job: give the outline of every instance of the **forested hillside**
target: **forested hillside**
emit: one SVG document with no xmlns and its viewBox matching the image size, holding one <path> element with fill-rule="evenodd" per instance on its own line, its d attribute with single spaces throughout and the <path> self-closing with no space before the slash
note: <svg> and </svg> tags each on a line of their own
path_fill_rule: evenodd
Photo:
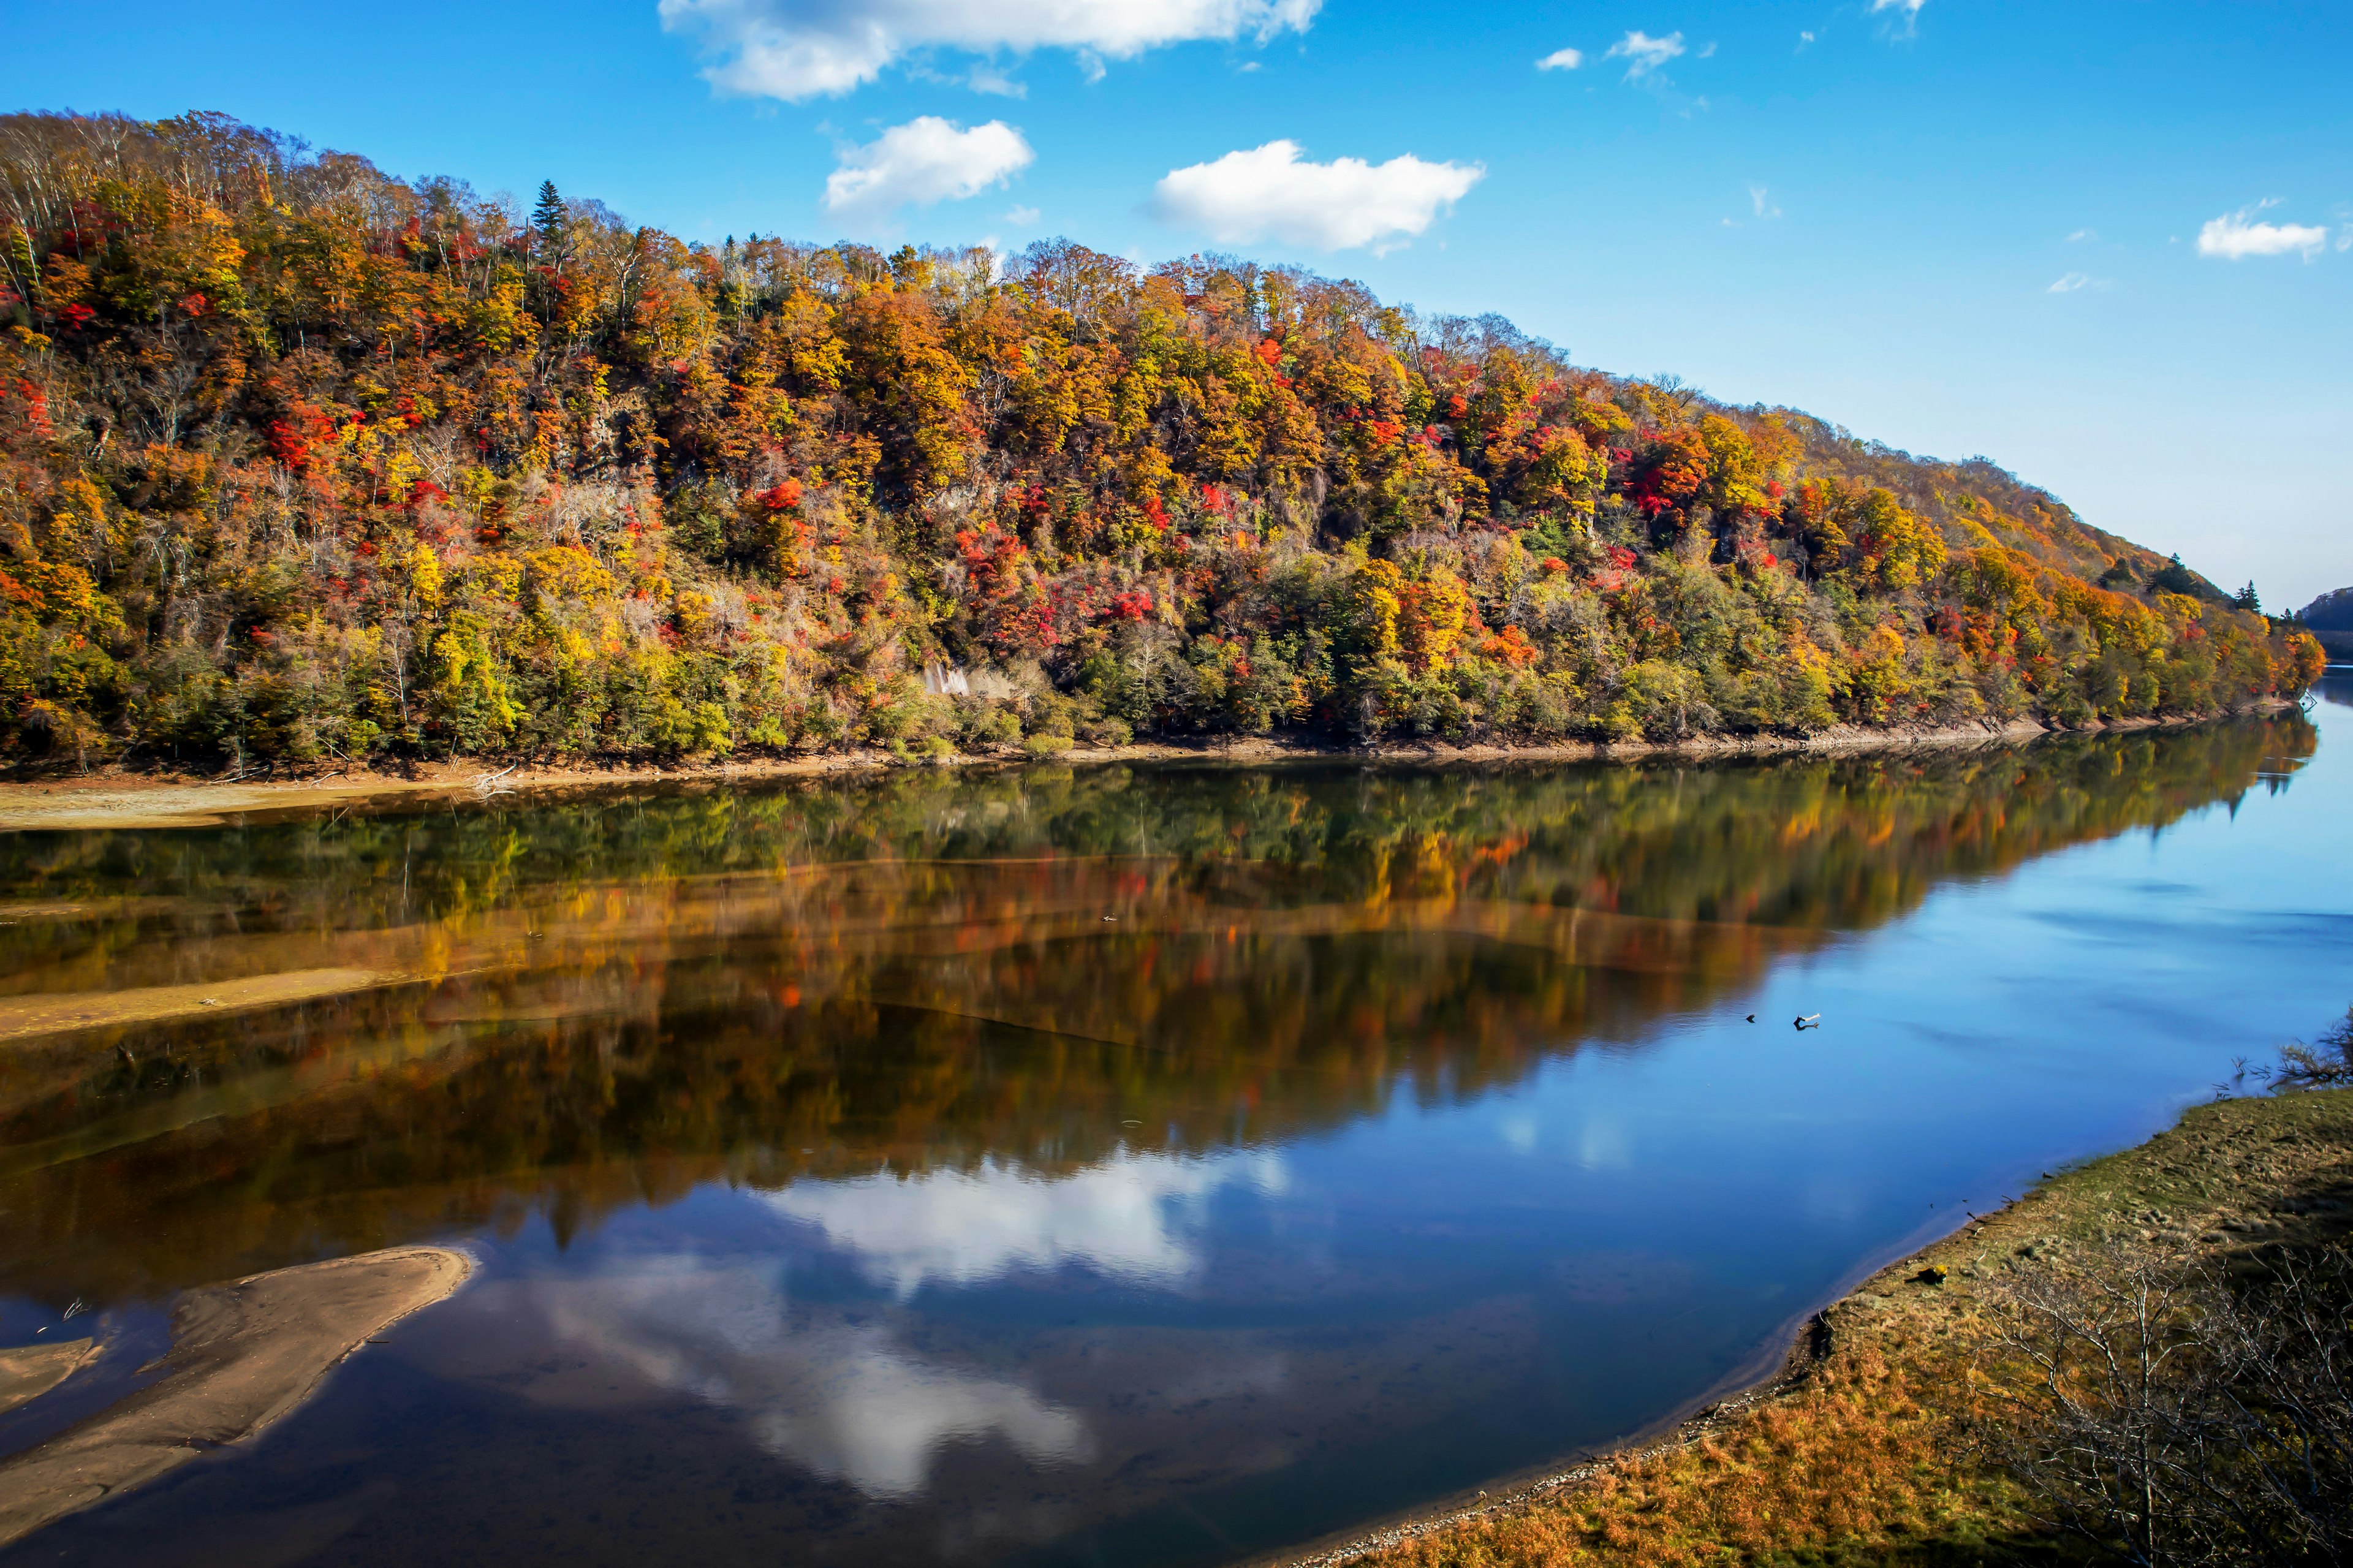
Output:
<svg viewBox="0 0 2353 1568">
<path fill-rule="evenodd" d="M 1686 387 L 1587 371 L 1498 319 L 1419 318 L 1350 284 L 1217 257 L 1139 268 L 1063 241 L 1013 257 L 744 239 L 696 247 L 544 188 L 531 211 L 445 179 L 413 182 L 212 115 L 165 121 L 0 116 L 0 743 L 15 757 L 229 764 L 468 753 L 610 756 L 886 744 L 902 751 L 1118 742 L 1136 733 L 1293 731 L 1329 737 L 1631 738 L 2036 715 L 2056 722 L 2223 707 L 2308 686 L 2320 650 L 1991 465 L 1915 460 L 1789 410 L 1721 406 Z"/>
</svg>

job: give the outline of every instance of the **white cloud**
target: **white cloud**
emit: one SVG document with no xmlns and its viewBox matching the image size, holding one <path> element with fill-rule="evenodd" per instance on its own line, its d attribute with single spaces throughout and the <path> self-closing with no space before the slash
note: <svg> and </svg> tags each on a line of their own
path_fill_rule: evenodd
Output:
<svg viewBox="0 0 2353 1568">
<path fill-rule="evenodd" d="M 1747 188 L 1752 201 L 1754 216 L 1760 219 L 1778 218 L 1782 216 L 1780 207 L 1768 202 L 1768 188 L 1761 184 L 1752 184 Z"/>
<path fill-rule="evenodd" d="M 1028 226 L 1037 223 L 1040 216 L 1039 209 L 1033 206 L 1017 205 L 1003 214 L 1003 222 L 1015 226 Z"/>
<path fill-rule="evenodd" d="M 2079 272 L 2070 272 L 2053 282 L 2048 289 L 2048 292 L 2057 294 L 2076 291 L 2091 284 L 2093 280 L 2085 274 Z"/>
<path fill-rule="evenodd" d="M 850 91 L 911 51 L 935 47 L 982 55 L 1063 47 L 1080 56 L 1082 68 L 1099 75 L 1103 59 L 1129 58 L 1153 47 L 1191 40 L 1255 37 L 1261 42 L 1284 30 L 1306 31 L 1322 0 L 659 0 L 659 12 L 665 29 L 695 34 L 716 60 L 703 74 L 722 91 L 796 100 Z"/>
<path fill-rule="evenodd" d="M 1716 42 L 1712 41 L 1701 48 L 1694 58 L 1700 59 L 1705 59 L 1713 58 L 1716 52 L 1717 47 Z"/>
<path fill-rule="evenodd" d="M 993 60 L 977 61 L 963 75 L 944 74 L 923 59 L 908 64 L 906 74 L 911 79 L 939 85 L 965 88 L 973 91 L 1020 100 L 1027 98 L 1027 86 Z"/>
<path fill-rule="evenodd" d="M 1583 63 L 1583 55 L 1578 49 L 1572 47 L 1562 47 L 1537 60 L 1535 64 L 1538 70 L 1576 69 Z"/>
<path fill-rule="evenodd" d="M 1034 153 L 1019 132 L 997 120 L 967 130 L 937 116 L 923 116 L 888 130 L 873 142 L 845 149 L 836 171 L 828 177 L 823 201 L 828 211 L 852 222 L 871 226 L 899 206 L 968 197 L 998 184 L 1033 161 Z"/>
<path fill-rule="evenodd" d="M 1155 211 L 1164 220 L 1201 230 L 1219 243 L 1242 244 L 1268 238 L 1328 252 L 1367 246 L 1380 255 L 1423 231 L 1484 176 L 1483 165 L 1433 163 L 1406 154 L 1377 165 L 1348 157 L 1324 163 L 1301 161 L 1297 143 L 1280 139 L 1252 150 L 1232 152 L 1215 161 L 1173 170 L 1155 186 Z"/>
<path fill-rule="evenodd" d="M 1630 30 L 1620 41 L 1607 51 L 1605 58 L 1626 59 L 1629 63 L 1625 79 L 1635 80 L 1650 74 L 1669 60 L 1685 53 L 1683 35 L 1678 31 L 1664 37 L 1653 37 L 1639 30 Z"/>
<path fill-rule="evenodd" d="M 907 1299 L 928 1281 L 958 1286 L 982 1283 L 1017 1268 L 1049 1268 L 1077 1262 L 1107 1275 L 1168 1288 L 1184 1283 L 1199 1266 L 1191 1221 L 1208 1194 L 1229 1184 L 1276 1192 L 1285 1184 L 1282 1167 L 1273 1157 L 1230 1155 L 1199 1159 L 1131 1154 L 1050 1181 L 991 1163 L 972 1173 L 941 1173 L 908 1178 L 883 1175 L 836 1183 L 801 1183 L 760 1200 L 779 1214 L 820 1226 L 830 1243 L 856 1254 L 862 1273 Z"/>
<path fill-rule="evenodd" d="M 1800 47 L 1811 44 L 1816 41 L 1816 35 L 1810 31 L 1801 31 L 1799 35 L 1800 42 Z"/>
<path fill-rule="evenodd" d="M 2079 243 L 2095 241 L 2098 237 L 2096 232 L 2089 227 L 2084 227 L 2073 232 L 2067 237 L 2067 243 Z"/>
<path fill-rule="evenodd" d="M 1026 100 L 1026 85 L 1017 80 L 990 62 L 984 61 L 975 65 L 965 79 L 967 84 L 974 91 Z"/>
<path fill-rule="evenodd" d="M 2327 241 L 2327 229 L 2320 226 L 2250 221 L 2256 213 L 2277 204 L 2276 198 L 2260 202 L 2205 223 L 2200 230 L 2197 245 L 2199 255 L 2235 260 L 2299 252 L 2308 260 L 2319 253 Z"/>
<path fill-rule="evenodd" d="M 1891 27 L 1891 36 L 1900 37 L 1915 37 L 1918 17 L 1926 0 L 1872 0 L 1870 14 L 1889 13 L 1901 18 L 1901 27 Z"/>
<path fill-rule="evenodd" d="M 905 1347 L 883 1327 L 846 1321 L 818 1307 L 791 1308 L 777 1265 L 678 1256 L 628 1258 L 587 1277 L 536 1280 L 527 1288 L 559 1338 L 656 1384 L 744 1414 L 755 1440 L 771 1454 L 879 1499 L 904 1500 L 925 1490 L 933 1452 L 945 1444 L 1001 1438 L 1034 1463 L 1084 1463 L 1094 1450 L 1082 1417 L 1005 1378 L 934 1363 Z"/>
</svg>

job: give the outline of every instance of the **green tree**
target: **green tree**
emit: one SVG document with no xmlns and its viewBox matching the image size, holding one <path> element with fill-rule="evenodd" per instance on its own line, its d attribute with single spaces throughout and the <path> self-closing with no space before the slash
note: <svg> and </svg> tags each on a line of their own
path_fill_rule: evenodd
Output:
<svg viewBox="0 0 2353 1568">
<path fill-rule="evenodd" d="M 2195 574 L 2186 567 L 2179 554 L 2176 552 L 2170 556 L 2168 563 L 2155 574 L 2151 580 L 2152 588 L 2172 594 L 2194 596 L 2199 593 L 2200 582 Z"/>
<path fill-rule="evenodd" d="M 560 268 L 567 258 L 570 213 L 552 180 L 546 180 L 540 186 L 532 221 L 536 239 L 536 251 L 542 265 Z"/>
</svg>

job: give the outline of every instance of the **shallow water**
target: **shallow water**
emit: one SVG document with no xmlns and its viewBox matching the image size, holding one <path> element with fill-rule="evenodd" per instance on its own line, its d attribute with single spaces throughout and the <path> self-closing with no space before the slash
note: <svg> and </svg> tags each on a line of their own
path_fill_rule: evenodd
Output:
<svg viewBox="0 0 2353 1568">
<path fill-rule="evenodd" d="M 2353 1001 L 2353 710 L 1941 756 L 1441 771 L 1336 764 L 929 774 L 174 831 L 18 835 L 1 843 L 0 1001 L 338 970 L 397 980 L 341 996 L 0 1043 L 0 1346 L 107 1325 L 125 1351 L 0 1422 L 5 1453 L 132 1383 L 181 1289 L 404 1241 L 459 1244 L 481 1261 L 476 1281 L 343 1365 L 311 1403 L 258 1440 L 30 1539 L 6 1561 L 127 1563 L 1213 1563 L 1326 1533 L 1649 1427 L 1778 1357 L 1795 1324 L 1861 1274 L 2055 1166 L 2145 1135 L 2274 1040 L 2315 1034 Z"/>
</svg>

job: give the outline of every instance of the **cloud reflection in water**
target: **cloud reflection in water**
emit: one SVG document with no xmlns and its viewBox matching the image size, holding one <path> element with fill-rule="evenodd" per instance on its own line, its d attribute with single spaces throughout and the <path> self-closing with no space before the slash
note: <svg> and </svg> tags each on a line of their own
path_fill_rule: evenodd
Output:
<svg viewBox="0 0 2353 1568">
<path fill-rule="evenodd" d="M 615 1255 L 590 1277 L 538 1284 L 552 1328 L 564 1340 L 665 1387 L 747 1413 L 766 1450 L 881 1500 L 906 1500 L 925 1490 L 934 1451 L 946 1443 L 1001 1437 L 1033 1464 L 1085 1463 L 1095 1448 L 1082 1418 L 1012 1381 L 934 1363 L 907 1349 L 887 1326 L 842 1320 L 826 1308 L 792 1308 L 783 1262 L 674 1253 Z M 1272 1194 L 1283 1186 L 1282 1162 L 1268 1154 L 1198 1158 L 1127 1155 L 1050 1181 L 994 1163 L 972 1172 L 798 1184 L 756 1200 L 783 1216 L 818 1226 L 828 1244 L 851 1253 L 867 1277 L 907 1300 L 927 1282 L 973 1286 L 1016 1268 L 1081 1264 L 1123 1279 L 1166 1288 L 1182 1285 L 1198 1272 L 1199 1206 L 1229 1184 Z"/>
<path fill-rule="evenodd" d="M 667 1387 L 747 1413 L 765 1449 L 880 1500 L 909 1500 L 924 1490 L 933 1454 L 942 1444 L 1000 1436 L 1033 1463 L 1083 1462 L 1092 1451 L 1083 1421 L 1011 1382 L 929 1364 L 897 1343 L 888 1329 L 792 1314 L 780 1266 L 679 1256 L 616 1258 L 609 1273 L 543 1287 L 551 1325 L 561 1338 Z"/>
<path fill-rule="evenodd" d="M 1287 1175 L 1278 1156 L 1256 1153 L 1193 1158 L 1150 1154 L 1122 1155 L 1060 1178 L 1045 1179 L 992 1161 L 971 1172 L 944 1172 L 908 1177 L 885 1174 L 837 1183 L 803 1182 L 763 1199 L 779 1214 L 821 1226 L 830 1243 L 854 1253 L 867 1277 L 907 1300 L 927 1282 L 965 1287 L 990 1280 L 1017 1267 L 1049 1268 L 1077 1262 L 1115 1278 L 1166 1289 L 1183 1285 L 1200 1267 L 1193 1237 L 1200 1206 L 1219 1188 L 1231 1184 L 1272 1195 L 1283 1190 Z"/>
</svg>

